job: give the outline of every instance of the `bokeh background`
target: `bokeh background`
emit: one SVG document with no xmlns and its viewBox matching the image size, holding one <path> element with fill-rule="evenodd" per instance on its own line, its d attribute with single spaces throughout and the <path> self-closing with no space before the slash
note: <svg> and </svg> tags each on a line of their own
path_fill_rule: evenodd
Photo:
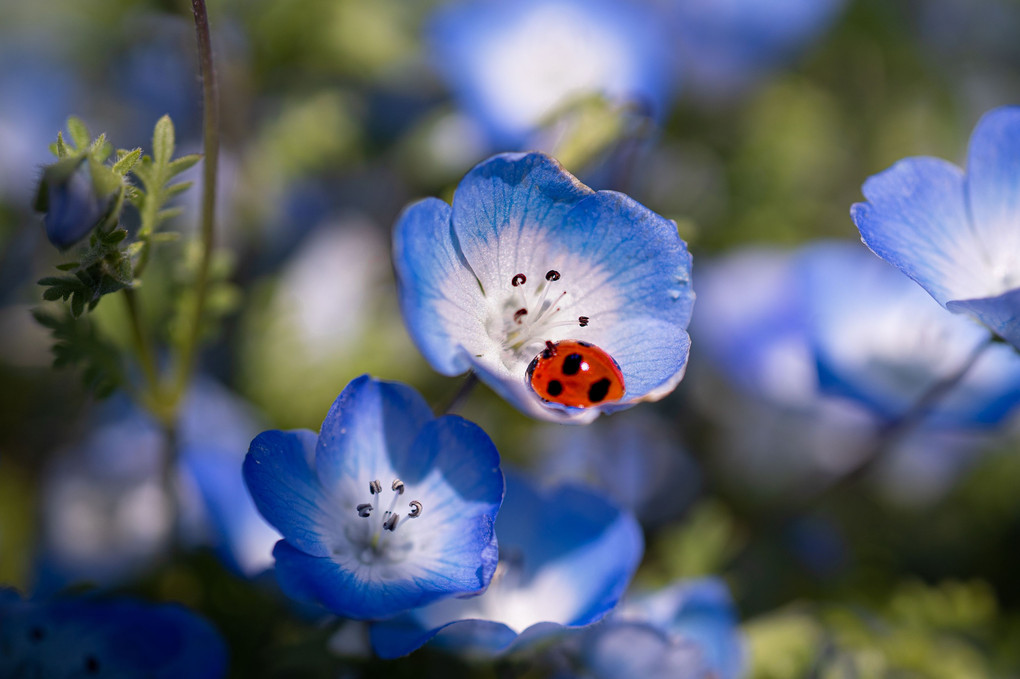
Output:
<svg viewBox="0 0 1020 679">
<path fill-rule="evenodd" d="M 594 28 L 550 14 L 506 41 L 491 32 L 513 23 L 499 18 L 513 4 L 393 0 L 211 0 L 210 11 L 223 111 L 218 228 L 224 321 L 206 349 L 183 416 L 180 480 L 184 534 L 173 540 L 161 469 L 160 429 L 121 394 L 98 400 L 74 371 L 51 369 L 50 337 L 29 312 L 42 303 L 38 280 L 60 262 L 30 205 L 48 146 L 72 113 L 122 148 L 147 147 L 156 118 L 171 114 L 181 152 L 200 152 L 202 109 L 189 3 L 166 0 L 0 0 L 0 582 L 37 595 L 91 587 L 186 603 L 215 623 L 231 648 L 231 676 L 504 676 L 509 664 L 477 666 L 425 649 L 406 661 L 374 662 L 314 612 L 294 608 L 266 580 L 274 533 L 250 512 L 239 468 L 250 438 L 264 428 L 317 428 L 333 399 L 350 379 L 363 373 L 413 384 L 438 410 L 456 393 L 460 381 L 436 375 L 413 346 L 400 321 L 389 254 L 391 224 L 407 202 L 432 194 L 448 198 L 469 167 L 498 151 L 540 148 L 594 187 L 621 190 L 677 223 L 694 256 L 695 315 L 689 374 L 671 397 L 580 429 L 533 423 L 480 387 L 460 411 L 491 434 L 506 461 L 550 479 L 581 476 L 639 514 L 648 546 L 636 581 L 649 587 L 708 574 L 723 577 L 733 595 L 749 650 L 745 676 L 775 679 L 802 677 L 1020 677 L 1020 431 L 1014 418 L 911 438 L 876 460 L 858 464 L 876 423 L 873 411 L 795 382 L 803 365 L 755 373 L 753 348 L 725 340 L 747 332 L 752 346 L 770 342 L 784 323 L 768 298 L 747 301 L 778 256 L 820 239 L 858 239 L 848 213 L 864 179 L 905 156 L 934 155 L 964 164 L 968 134 L 984 111 L 1020 101 L 1020 3 L 1013 0 L 654 0 L 587 4 Z M 174 266 L 155 266 L 140 293 L 155 328 L 164 323 L 174 299 Z M 110 297 L 91 316 L 93 330 L 127 346 L 121 302 Z M 198 189 L 184 195 L 174 228 L 189 234 L 197 222 Z M 617 67 L 634 50 L 634 72 L 603 86 L 599 67 Z M 773 257 L 727 274 L 735 256 L 750 252 Z M 600 37 L 602 12 L 624 38 Z M 578 43 L 577 65 L 551 46 Z M 511 669 L 544 676 L 525 659 Z M 722 319 L 725 301 L 747 303 Z"/>
</svg>

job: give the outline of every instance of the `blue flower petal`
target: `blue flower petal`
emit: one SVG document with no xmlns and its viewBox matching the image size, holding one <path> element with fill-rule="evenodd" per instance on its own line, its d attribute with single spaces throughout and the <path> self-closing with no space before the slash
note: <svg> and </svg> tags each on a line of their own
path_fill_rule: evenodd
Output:
<svg viewBox="0 0 1020 679">
<path fill-rule="evenodd" d="M 918 283 L 944 306 L 948 300 L 983 296 L 987 293 L 986 264 L 971 228 L 966 203 L 963 173 L 958 167 L 940 159 L 921 157 L 902 160 L 883 172 L 869 178 L 862 189 L 869 202 L 855 204 L 850 213 L 864 241 L 872 251 L 901 270 Z"/>
<path fill-rule="evenodd" d="M 412 444 L 425 423 L 433 419 L 432 411 L 419 393 L 404 384 L 374 380 L 366 375 L 353 380 L 337 398 L 324 420 L 316 448 L 315 462 L 320 481 L 327 488 L 335 489 L 342 479 L 364 480 L 367 494 L 367 482 L 378 479 L 388 484 L 396 474 L 408 482 L 419 480 L 428 469 L 431 460 L 412 454 Z"/>
<path fill-rule="evenodd" d="M 973 131 L 969 146 L 966 184 L 968 205 L 975 235 L 982 244 L 993 276 L 1011 277 L 1011 287 L 1020 287 L 1020 262 L 1017 258 L 1020 251 L 1020 107 L 1002 107 L 989 112 L 982 117 Z"/>
<path fill-rule="evenodd" d="M 330 558 L 312 556 L 289 545 L 285 540 L 280 540 L 274 549 L 277 581 L 287 595 L 300 601 L 321 604 L 336 614 L 356 619 L 380 619 L 408 609 L 427 604 L 449 592 L 437 592 L 428 580 L 420 581 L 409 579 L 375 580 L 370 578 L 371 566 L 366 565 L 363 571 L 350 571 Z"/>
<path fill-rule="evenodd" d="M 507 497 L 496 523 L 501 557 L 507 563 L 507 573 L 480 596 L 466 599 L 448 599 L 376 625 L 371 634 L 376 651 L 388 657 L 402 656 L 437 636 L 437 644 L 475 655 L 493 655 L 566 630 L 595 622 L 616 604 L 641 558 L 643 543 L 640 526 L 630 514 L 621 512 L 596 493 L 579 487 L 563 486 L 539 493 L 519 478 L 507 477 Z"/>
<path fill-rule="evenodd" d="M 578 203 L 567 215 L 561 227 L 551 225 L 552 248 L 566 252 L 585 263 L 586 270 L 571 274 L 582 282 L 582 298 L 613 299 L 615 308 L 604 308 L 600 304 L 589 313 L 596 324 L 603 313 L 614 313 L 621 322 L 631 318 L 648 316 L 686 328 L 690 321 L 694 298 L 691 288 L 691 257 L 684 242 L 679 238 L 676 223 L 657 214 L 625 195 L 614 191 L 600 191 Z"/>
<path fill-rule="evenodd" d="M 425 357 L 436 370 L 445 375 L 459 374 L 469 369 L 460 345 L 484 343 L 486 306 L 477 281 L 460 254 L 452 232 L 452 207 L 440 199 L 428 198 L 411 205 L 400 216 L 395 227 L 393 251 L 401 309 L 410 334 Z"/>
<path fill-rule="evenodd" d="M 977 299 L 952 300 L 947 303 L 947 309 L 953 312 L 966 312 L 972 315 L 1018 350 L 1020 350 L 1020 289 L 1014 289 L 997 296 Z"/>
<path fill-rule="evenodd" d="M 541 264 L 547 256 L 541 248 L 548 240 L 549 230 L 561 225 L 568 212 L 580 201 L 594 192 L 564 170 L 560 164 L 542 153 L 497 155 L 479 164 L 464 177 L 456 189 L 453 202 L 453 228 L 461 252 L 485 293 L 509 287 L 512 276 L 522 272 L 530 276 L 542 276 L 546 270 Z"/>
<path fill-rule="evenodd" d="M 263 517 L 294 545 L 314 556 L 326 556 L 330 553 L 327 544 L 332 541 L 327 537 L 332 530 L 336 530 L 337 522 L 329 509 L 332 505 L 313 468 L 316 437 L 313 432 L 302 430 L 287 432 L 273 430 L 261 433 L 252 443 L 243 465 L 244 478 L 256 506 Z"/>
</svg>

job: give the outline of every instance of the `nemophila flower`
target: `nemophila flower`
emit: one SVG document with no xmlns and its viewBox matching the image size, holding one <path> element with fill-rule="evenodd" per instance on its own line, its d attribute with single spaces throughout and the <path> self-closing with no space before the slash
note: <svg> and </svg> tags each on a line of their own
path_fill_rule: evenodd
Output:
<svg viewBox="0 0 1020 679">
<path fill-rule="evenodd" d="M 438 12 L 429 28 L 429 38 L 436 64 L 464 106 L 488 132 L 494 144 L 507 147 L 520 145 L 531 132 L 560 107 L 579 97 L 596 93 L 618 102 L 638 102 L 659 118 L 664 113 L 670 89 L 669 38 L 662 21 L 648 6 L 626 0 L 527 0 L 511 3 L 483 0 L 451 4 Z"/>
<path fill-rule="evenodd" d="M 951 312 L 968 314 L 1020 349 L 1020 107 L 1003 107 L 987 113 L 978 123 L 970 139 L 966 172 L 944 160 L 927 157 L 907 158 L 867 180 L 862 189 L 868 202 L 855 204 L 850 212 L 863 240 L 872 251 L 904 272 Z"/>
<path fill-rule="evenodd" d="M 737 679 L 745 673 L 747 661 L 744 641 L 738 627 L 738 617 L 726 585 L 714 577 L 698 580 L 680 581 L 661 590 L 626 602 L 614 616 L 586 638 L 582 656 L 599 677 L 639 676 L 632 671 L 642 667 L 656 677 L 677 677 L 683 679 Z"/>
<path fill-rule="evenodd" d="M 758 487 L 799 488 L 805 479 L 843 471 L 871 446 L 881 424 L 902 415 L 919 393 L 954 372 L 981 338 L 970 334 L 981 329 L 944 311 L 918 290 L 912 295 L 909 281 L 900 275 L 901 287 L 888 281 L 898 273 L 872 257 L 869 267 L 867 251 L 852 244 L 829 244 L 792 251 L 752 248 L 736 251 L 703 266 L 699 275 L 700 310 L 691 331 L 711 363 L 741 390 L 726 389 L 702 372 L 694 392 L 704 413 L 717 421 L 724 440 L 717 453 L 729 459 L 733 470 Z M 1001 347 L 987 350 L 971 376 L 939 402 L 917 431 L 894 447 L 893 460 L 906 455 L 927 468 L 958 469 L 981 440 L 956 428 L 981 424 L 1005 413 L 1004 397 L 1015 390 L 1010 384 L 1013 358 Z M 889 488 L 903 483 L 903 474 Z"/>
<path fill-rule="evenodd" d="M 587 427 L 565 427 L 549 424 L 538 428 L 532 447 L 537 472 L 548 483 L 563 482 L 587 483 L 604 491 L 609 499 L 622 508 L 631 511 L 645 524 L 661 523 L 678 515 L 681 510 L 692 502 L 700 486 L 700 470 L 667 423 L 645 410 L 632 411 L 598 421 Z"/>
<path fill-rule="evenodd" d="M 843 0 L 684 0 L 670 3 L 676 58 L 685 83 L 689 82 L 696 93 L 710 97 L 726 96 L 739 93 L 763 75 L 789 59 L 832 24 L 845 4 Z"/>
<path fill-rule="evenodd" d="M 244 477 L 258 510 L 283 536 L 274 549 L 277 577 L 284 591 L 298 599 L 318 602 L 339 615 L 361 619 L 382 618 L 450 596 L 475 593 L 486 587 L 496 567 L 497 549 L 493 523 L 504 492 L 497 451 L 482 429 L 454 415 L 435 418 L 420 395 L 408 386 L 362 377 L 351 382 L 332 405 L 318 436 L 308 430 L 264 432 L 254 439 L 244 463 Z"/>
<path fill-rule="evenodd" d="M 690 342 L 686 331 L 694 300 L 690 282 L 691 258 L 673 223 L 617 192 L 589 190 L 548 156 L 533 153 L 497 155 L 473 168 L 459 184 L 451 206 L 431 197 L 409 206 L 399 218 L 394 235 L 394 254 L 402 311 L 411 336 L 435 369 L 448 376 L 474 369 L 479 378 L 528 415 L 560 422 L 591 422 L 601 411 L 610 412 L 668 395 L 684 375 Z"/>
<path fill-rule="evenodd" d="M 87 596 L 46 601 L 22 600 L 14 590 L 0 588 L 0 677 L 89 677 L 169 679 L 173 678 L 216 679 L 225 675 L 227 667 L 227 650 L 217 631 L 201 617 L 176 604 L 151 604 L 129 599 L 103 599 Z"/>
<path fill-rule="evenodd" d="M 278 537 L 258 513 L 245 490 L 239 468 L 247 445 L 260 428 L 257 418 L 243 401 L 210 379 L 200 377 L 186 397 L 178 424 L 180 452 L 176 503 L 181 513 L 181 535 L 171 536 L 172 520 L 163 474 L 165 443 L 161 426 L 146 413 L 116 397 L 92 414 L 93 425 L 74 445 L 54 456 L 45 471 L 40 496 L 42 501 L 39 569 L 34 591 L 52 591 L 83 580 L 101 586 L 113 585 L 152 565 L 164 555 L 171 541 L 178 538 L 187 544 L 211 543 L 229 566 L 246 575 L 256 575 L 272 564 L 272 549 Z"/>
<path fill-rule="evenodd" d="M 805 312 L 809 322 L 808 333 L 816 359 L 821 390 L 854 399 L 885 419 L 895 419 L 910 410 L 934 384 L 953 375 L 967 363 L 973 353 L 989 341 L 989 331 L 965 317 L 948 313 L 903 275 L 852 243 L 823 243 L 801 250 L 797 261 L 800 289 L 805 291 Z M 1020 402 L 1020 356 L 1009 346 L 997 345 L 988 347 L 957 385 L 930 407 L 926 424 L 958 427 L 998 423 Z"/>
<path fill-rule="evenodd" d="M 373 649 L 384 659 L 405 655 L 427 643 L 470 655 L 489 656 L 516 650 L 536 641 L 596 622 L 614 607 L 636 569 L 643 551 L 642 531 L 633 516 L 616 508 L 601 496 L 582 487 L 566 485 L 539 491 L 517 476 L 508 476 L 505 502 L 495 525 L 499 540 L 499 564 L 488 590 L 476 597 L 444 600 L 373 625 L 371 633 Z"/>
</svg>

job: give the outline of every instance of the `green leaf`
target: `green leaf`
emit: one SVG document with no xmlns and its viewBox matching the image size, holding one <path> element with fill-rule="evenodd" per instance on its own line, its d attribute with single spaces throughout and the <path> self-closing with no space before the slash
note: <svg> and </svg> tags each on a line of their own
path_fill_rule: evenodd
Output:
<svg viewBox="0 0 1020 679">
<path fill-rule="evenodd" d="M 171 198 L 187 190 L 193 186 L 194 182 L 190 181 L 186 181 L 166 186 L 164 195 L 167 199 Z"/>
<path fill-rule="evenodd" d="M 56 265 L 56 269 L 63 271 L 73 271 L 79 267 L 79 262 L 68 262 Z"/>
<path fill-rule="evenodd" d="M 118 159 L 113 167 L 113 171 L 123 176 L 127 174 L 135 165 L 140 159 L 142 152 L 141 148 L 137 148 L 130 152 L 122 150 L 118 152 Z"/>
<path fill-rule="evenodd" d="M 193 167 L 195 165 L 202 159 L 202 155 L 198 154 L 189 154 L 178 158 L 169 164 L 168 171 L 168 176 L 173 176 Z"/>
<path fill-rule="evenodd" d="M 183 207 L 175 207 L 162 210 L 157 213 L 157 220 L 162 222 L 163 221 L 171 219 L 180 215 L 183 211 Z"/>
<path fill-rule="evenodd" d="M 64 141 L 62 132 L 58 131 L 57 135 L 57 139 L 55 147 L 55 153 L 59 158 L 63 158 L 69 155 L 70 151 Z"/>
<path fill-rule="evenodd" d="M 93 156 L 88 157 L 89 166 L 92 182 L 98 196 L 103 197 L 108 197 L 120 190 L 124 184 L 124 180 L 122 176 L 116 173 Z"/>
<path fill-rule="evenodd" d="M 168 115 L 165 115 L 158 120 L 154 129 L 153 140 L 153 162 L 158 167 L 169 165 L 174 151 L 175 141 L 175 136 L 173 123 Z"/>
<path fill-rule="evenodd" d="M 83 121 L 75 116 L 71 116 L 68 120 L 67 125 L 71 138 L 75 145 L 77 150 L 85 149 L 89 147 L 91 138 L 87 128 Z"/>
</svg>

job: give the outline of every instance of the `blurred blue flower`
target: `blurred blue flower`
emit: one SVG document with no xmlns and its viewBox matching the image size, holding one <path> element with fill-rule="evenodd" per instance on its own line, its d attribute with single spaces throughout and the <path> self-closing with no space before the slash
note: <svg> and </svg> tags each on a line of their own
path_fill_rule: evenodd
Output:
<svg viewBox="0 0 1020 679">
<path fill-rule="evenodd" d="M 955 373 L 990 338 L 987 330 L 966 318 L 946 312 L 911 281 L 854 243 L 816 243 L 798 253 L 799 288 L 805 292 L 809 334 L 816 357 L 821 390 L 857 400 L 883 419 L 895 419 L 908 411 L 935 383 Z M 989 346 L 959 384 L 930 408 L 926 424 L 956 427 L 997 424 L 1020 402 L 1020 356 L 1008 345 Z"/>
<path fill-rule="evenodd" d="M 583 428 L 545 425 L 539 429 L 533 445 L 539 476 L 551 484 L 563 481 L 589 484 L 604 491 L 610 500 L 622 508 L 632 512 L 646 525 L 660 523 L 677 516 L 695 497 L 700 484 L 700 473 L 697 465 L 665 422 L 645 410 L 637 411 L 632 410 Z"/>
<path fill-rule="evenodd" d="M 161 427 L 146 414 L 122 399 L 111 399 L 93 415 L 93 428 L 72 448 L 57 456 L 46 470 L 42 488 L 42 538 L 35 592 L 49 592 L 83 580 L 102 586 L 118 583 L 153 563 L 164 554 L 172 538 L 170 508 L 162 478 L 165 447 Z M 198 379 L 186 399 L 178 425 L 180 450 L 177 503 L 182 514 L 182 540 L 189 544 L 212 542 L 227 565 L 250 577 L 272 565 L 272 549 L 278 537 L 259 515 L 243 485 L 240 468 L 247 445 L 261 427 L 246 404 L 211 379 Z"/>
<path fill-rule="evenodd" d="M 845 4 L 844 0 L 683 0 L 671 3 L 673 36 L 677 53 L 678 66 L 685 83 L 689 82 L 695 93 L 711 98 L 731 96 L 745 89 L 763 75 L 789 59 L 832 24 Z"/>
<path fill-rule="evenodd" d="M 910 398 L 959 367 L 959 357 L 967 355 L 981 329 L 940 309 L 922 293 L 912 295 L 910 281 L 901 276 L 903 287 L 890 282 L 884 267 L 895 277 L 897 273 L 872 257 L 869 266 L 864 248 L 849 243 L 814 245 L 795 252 L 749 247 L 703 265 L 699 271 L 699 310 L 692 327 L 693 338 L 714 366 L 747 396 L 723 390 L 699 373 L 700 383 L 693 391 L 708 415 L 718 421 L 725 439 L 717 452 L 728 459 L 730 468 L 760 489 L 773 485 L 780 492 L 799 490 L 805 481 L 847 470 L 867 450 L 882 423 L 902 414 Z M 880 470 L 892 498 L 928 500 L 946 487 L 946 471 L 958 472 L 983 441 L 972 426 L 1003 416 L 1016 388 L 1010 385 L 1016 361 L 1008 347 L 992 347 L 972 370 L 973 374 L 940 404 L 922 426 L 894 448 L 889 466 Z M 939 477 L 920 497 L 900 462 L 908 458 L 915 478 Z M 968 426 L 968 430 L 931 428 L 930 424 Z M 957 347 L 953 338 L 966 342 Z"/>
<path fill-rule="evenodd" d="M 47 601 L 23 600 L 12 589 L 0 589 L 0 677 L 90 677 L 171 679 L 185 676 L 191 679 L 216 679 L 225 675 L 227 667 L 227 650 L 217 631 L 205 620 L 176 604 L 155 605 L 128 599 L 101 599 L 88 596 Z"/>
<path fill-rule="evenodd" d="M 54 59 L 52 52 L 52 42 L 36 36 L 36 46 L 47 45 L 46 53 L 33 49 L 31 41 L 14 37 L 7 32 L 0 50 L 0 62 L 5 66 L 0 72 L 0 149 L 0 197 L 26 210 L 30 204 L 32 189 L 37 183 L 41 166 L 54 160 L 48 148 L 55 140 L 74 104 L 80 101 L 79 89 L 71 73 Z"/>
<path fill-rule="evenodd" d="M 517 476 L 508 475 L 506 499 L 495 526 L 500 542 L 499 566 L 488 589 L 479 596 L 446 600 L 408 612 L 393 619 L 374 624 L 371 633 L 373 648 L 382 658 L 403 656 L 432 640 L 434 645 L 471 655 L 490 656 L 518 649 L 532 642 L 598 621 L 615 605 L 636 570 L 643 551 L 642 531 L 633 516 L 614 507 L 600 495 L 581 487 L 566 485 L 539 491 Z"/>
<path fill-rule="evenodd" d="M 966 174 L 958 167 L 944 160 L 927 157 L 907 158 L 867 180 L 862 189 L 868 202 L 855 204 L 850 212 L 864 242 L 877 254 L 912 278 L 942 305 L 952 312 L 968 314 L 1020 349 L 1020 210 L 1020 107 L 1002 107 L 987 113 L 978 123 L 970 139 Z"/>
<path fill-rule="evenodd" d="M 497 155 L 473 168 L 458 185 L 452 207 L 439 199 L 425 199 L 406 208 L 394 230 L 394 257 L 404 320 L 415 343 L 436 370 L 449 376 L 471 370 L 512 404 L 530 416 L 560 422 L 591 422 L 601 411 L 613 412 L 642 401 L 657 400 L 671 393 L 685 372 L 690 341 L 686 332 L 694 300 L 690 282 L 691 258 L 673 223 L 623 195 L 612 191 L 593 192 L 546 155 L 533 153 Z M 584 409 L 544 401 L 530 386 L 526 371 L 548 342 L 568 339 L 591 342 L 616 360 L 624 377 L 625 392 L 620 400 Z"/>
<path fill-rule="evenodd" d="M 382 382 L 363 376 L 350 383 L 335 401 L 318 436 L 306 430 L 264 432 L 254 439 L 244 463 L 244 479 L 261 514 L 285 536 L 274 548 L 277 577 L 284 591 L 298 600 L 317 601 L 335 613 L 357 619 L 382 618 L 453 595 L 478 592 L 486 587 L 496 567 L 497 549 L 493 523 L 502 499 L 504 485 L 497 451 L 481 428 L 454 415 L 434 418 L 426 403 L 412 388 L 396 383 Z"/>
<path fill-rule="evenodd" d="M 467 110 L 486 128 L 495 146 L 518 148 L 532 131 L 560 107 L 581 96 L 597 93 L 619 102 L 637 102 L 656 117 L 663 118 L 670 93 L 669 36 L 659 16 L 648 6 L 626 0 L 524 0 L 512 3 L 478 0 L 451 4 L 437 12 L 429 29 L 429 40 L 437 66 Z"/>
<path fill-rule="evenodd" d="M 745 642 L 739 631 L 737 614 L 726 585 L 715 577 L 697 580 L 681 581 L 661 590 L 624 603 L 613 617 L 586 637 L 582 656 L 598 678 L 641 676 L 684 679 L 739 679 L 747 669 Z"/>
</svg>

